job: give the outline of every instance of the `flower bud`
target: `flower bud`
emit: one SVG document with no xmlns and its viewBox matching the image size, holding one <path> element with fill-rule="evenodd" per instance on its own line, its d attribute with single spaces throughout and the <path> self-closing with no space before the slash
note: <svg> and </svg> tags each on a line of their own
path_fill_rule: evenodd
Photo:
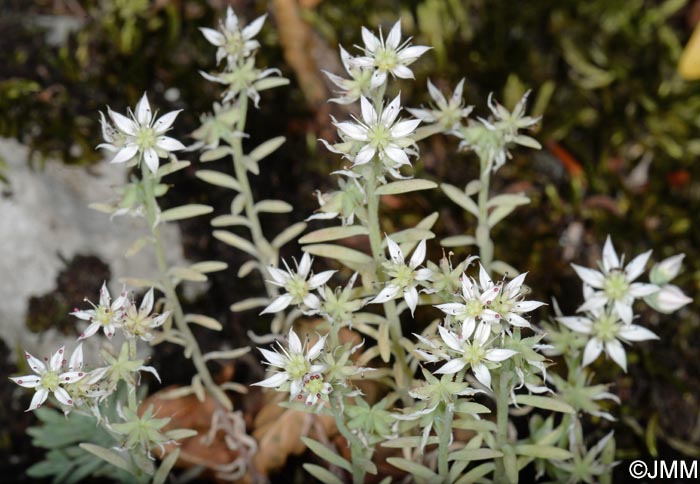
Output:
<svg viewBox="0 0 700 484">
<path fill-rule="evenodd" d="M 650 274 L 650 280 L 652 283 L 660 286 L 668 283 L 678 275 L 680 271 L 683 259 L 686 255 L 681 253 L 663 260 L 652 267 Z"/>
<path fill-rule="evenodd" d="M 686 296 L 678 286 L 666 284 L 657 292 L 645 297 L 645 302 L 650 306 L 657 311 L 665 314 L 669 314 L 692 302 L 692 299 Z"/>
</svg>

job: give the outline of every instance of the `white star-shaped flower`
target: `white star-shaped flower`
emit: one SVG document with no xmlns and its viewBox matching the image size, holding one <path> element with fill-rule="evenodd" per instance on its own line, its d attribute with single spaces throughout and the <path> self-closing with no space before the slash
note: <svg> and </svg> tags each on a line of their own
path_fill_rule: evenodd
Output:
<svg viewBox="0 0 700 484">
<path fill-rule="evenodd" d="M 415 130 L 421 121 L 416 119 L 396 120 L 401 109 L 399 94 L 384 108 L 377 112 L 370 101 L 362 95 L 361 99 L 361 106 L 362 120 L 339 122 L 334 123 L 343 139 L 354 142 L 360 147 L 354 155 L 349 155 L 353 162 L 353 166 L 363 165 L 373 160 L 376 156 L 393 176 L 400 178 L 399 170 L 401 166 L 410 165 L 409 155 L 417 155 L 416 150 L 410 148 L 416 144 L 410 136 Z"/>
<path fill-rule="evenodd" d="M 106 336 L 111 339 L 116 329 L 121 323 L 127 301 L 127 295 L 124 290 L 114 302 L 111 301 L 111 296 L 105 282 L 99 291 L 101 292 L 98 306 L 86 299 L 93 307 L 93 309 L 85 310 L 80 310 L 76 309 L 70 314 L 82 320 L 89 321 L 89 325 L 80 335 L 78 339 L 81 340 L 89 337 L 93 335 L 101 328 Z"/>
<path fill-rule="evenodd" d="M 290 394 L 290 399 L 294 399 L 301 393 L 305 383 L 305 376 L 321 373 L 326 367 L 322 364 L 314 364 L 313 361 L 320 355 L 324 348 L 326 336 L 320 337 L 316 343 L 307 351 L 293 328 L 289 330 L 288 347 L 284 347 L 281 343 L 277 342 L 280 351 L 272 351 L 261 348 L 259 349 L 265 358 L 267 364 L 279 370 L 265 380 L 252 384 L 258 386 L 275 388 L 282 387 L 281 390 L 288 390 Z"/>
<path fill-rule="evenodd" d="M 343 66 L 350 79 L 346 79 L 327 71 L 323 71 L 333 84 L 340 88 L 340 97 L 330 99 L 330 101 L 340 104 L 350 104 L 356 101 L 362 96 L 368 96 L 371 88 L 371 81 L 373 70 L 371 69 L 355 67 L 352 63 L 353 59 L 351 55 L 340 45 L 340 55 Z"/>
<path fill-rule="evenodd" d="M 435 104 L 434 109 L 426 109 L 406 108 L 410 113 L 417 118 L 426 123 L 438 123 L 444 130 L 449 131 L 456 130 L 461 124 L 461 119 L 469 116 L 473 109 L 473 106 L 465 106 L 462 98 L 463 94 L 464 78 L 457 85 L 449 100 L 434 86 L 430 80 L 427 81 L 428 91 Z"/>
<path fill-rule="evenodd" d="M 64 352 L 64 347 L 59 348 L 51 357 L 46 364 L 29 353 L 25 352 L 27 362 L 36 375 L 32 375 L 9 378 L 22 387 L 35 389 L 35 393 L 27 411 L 35 410 L 40 407 L 47 399 L 51 392 L 62 405 L 73 406 L 73 401 L 68 392 L 62 386 L 73 383 L 82 379 L 86 375 L 82 370 L 82 347 L 78 346 L 71 358 L 69 371 L 61 371 L 66 362 Z M 75 367 L 77 371 L 70 370 Z"/>
<path fill-rule="evenodd" d="M 573 268 L 586 285 L 593 289 L 592 291 L 584 287 L 585 303 L 578 308 L 578 312 L 600 310 L 607 305 L 612 305 L 624 323 L 631 324 L 633 317 L 632 305 L 636 299 L 651 295 L 659 290 L 658 286 L 651 284 L 634 282 L 643 272 L 652 251 L 650 250 L 634 258 L 623 268 L 624 255 L 622 261 L 618 256 L 612 244 L 610 236 L 608 236 L 604 245 L 602 262 L 600 271 L 595 270 L 572 264 Z"/>
<path fill-rule="evenodd" d="M 398 244 L 387 236 L 386 240 L 390 254 L 390 260 L 383 263 L 386 273 L 390 279 L 385 286 L 376 297 L 369 301 L 369 303 L 384 303 L 393 299 L 401 292 L 406 303 L 413 314 L 418 303 L 419 295 L 416 287 L 419 282 L 426 281 L 433 275 L 432 270 L 425 268 L 418 268 L 424 261 L 426 254 L 426 241 L 422 240 L 416 248 L 407 265 L 402 251 Z"/>
<path fill-rule="evenodd" d="M 241 30 L 238 18 L 230 5 L 227 9 L 227 13 L 225 21 L 221 23 L 219 29 L 215 30 L 210 28 L 200 28 L 201 32 L 210 43 L 218 48 L 216 54 L 217 64 L 226 57 L 229 66 L 234 66 L 237 60 L 248 57 L 255 50 L 260 47 L 259 41 L 253 39 L 260 31 L 266 19 L 266 14 L 259 17 Z"/>
<path fill-rule="evenodd" d="M 128 116 L 117 113 L 108 108 L 108 114 L 115 127 L 107 126 L 103 116 L 102 125 L 106 143 L 97 146 L 117 153 L 110 163 L 124 163 L 139 155 L 139 160 L 143 160 L 151 171 L 155 173 L 159 166 L 159 158 L 166 158 L 170 152 L 186 149 L 184 145 L 178 140 L 164 135 L 171 127 L 180 110 L 168 112 L 156 120 L 145 93 L 137 104 L 134 111 L 128 110 Z M 117 139 L 120 143 L 114 144 Z"/>
<path fill-rule="evenodd" d="M 124 332 L 130 337 L 137 337 L 147 342 L 152 340 L 154 336 L 150 330 L 159 327 L 166 321 L 170 314 L 169 310 L 161 314 L 152 314 L 154 303 L 154 291 L 152 287 L 144 297 L 138 309 L 134 300 L 126 302 L 121 325 Z"/>
<path fill-rule="evenodd" d="M 283 261 L 287 271 L 272 267 L 267 268 L 268 272 L 273 279 L 269 282 L 285 289 L 286 293 L 276 297 L 260 314 L 275 313 L 284 310 L 291 304 L 306 306 L 311 312 L 316 311 L 320 308 L 320 298 L 311 292 L 324 285 L 332 276 L 337 271 L 333 270 L 325 271 L 318 274 L 310 275 L 312 260 L 308 253 L 304 253 L 296 271 L 291 270 L 285 261 Z"/>
<path fill-rule="evenodd" d="M 404 79 L 414 79 L 413 72 L 408 67 L 431 47 L 410 45 L 410 38 L 401 43 L 401 23 L 399 19 L 393 26 L 385 41 L 380 28 L 379 38 L 366 28 L 362 27 L 362 37 L 364 44 L 364 55 L 352 59 L 352 63 L 357 67 L 375 69 L 371 81 L 371 88 L 375 89 L 384 84 L 389 73 L 396 77 Z"/>
<path fill-rule="evenodd" d="M 626 372 L 626 352 L 621 342 L 645 341 L 659 338 L 653 332 L 639 325 L 625 323 L 620 320 L 619 315 L 613 311 L 605 312 L 599 309 L 590 310 L 588 317 L 574 316 L 556 318 L 559 322 L 574 331 L 590 336 L 589 342 L 585 346 L 582 365 L 587 366 L 596 360 L 603 351 Z"/>
</svg>

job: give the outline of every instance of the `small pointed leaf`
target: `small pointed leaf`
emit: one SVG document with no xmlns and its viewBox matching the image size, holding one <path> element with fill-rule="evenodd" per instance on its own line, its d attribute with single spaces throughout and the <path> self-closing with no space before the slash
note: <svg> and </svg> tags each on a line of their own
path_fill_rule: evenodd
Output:
<svg viewBox="0 0 700 484">
<path fill-rule="evenodd" d="M 220 230 L 213 231 L 213 236 L 219 240 L 231 246 L 248 253 L 249 255 L 257 256 L 258 252 L 256 247 L 249 241 L 235 234 L 228 231 Z"/>
<path fill-rule="evenodd" d="M 210 184 L 238 191 L 241 189 L 239 182 L 233 176 L 214 170 L 200 170 L 196 172 L 196 177 Z"/>
<path fill-rule="evenodd" d="M 186 219 L 210 213 L 214 210 L 210 206 L 199 204 L 190 204 L 169 209 L 162 212 L 160 216 L 160 220 L 165 222 Z"/>
<path fill-rule="evenodd" d="M 281 136 L 267 140 L 254 149 L 248 154 L 248 157 L 256 162 L 260 161 L 278 149 L 285 141 L 285 137 Z"/>
<path fill-rule="evenodd" d="M 299 239 L 299 244 L 316 243 L 337 240 L 359 235 L 367 235 L 368 231 L 365 227 L 358 225 L 346 226 L 330 227 L 316 230 L 305 235 Z"/>
</svg>

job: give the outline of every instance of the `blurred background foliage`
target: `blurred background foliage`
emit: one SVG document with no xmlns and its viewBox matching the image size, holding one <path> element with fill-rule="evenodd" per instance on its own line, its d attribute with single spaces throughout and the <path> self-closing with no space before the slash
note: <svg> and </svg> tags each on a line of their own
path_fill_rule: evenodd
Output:
<svg viewBox="0 0 700 484">
<path fill-rule="evenodd" d="M 565 311 L 573 312 L 580 301 L 580 287 L 568 263 L 595 264 L 606 234 L 611 233 L 617 247 L 631 256 L 651 247 L 657 260 L 681 251 L 687 253 L 685 277 L 679 283 L 697 302 L 662 324 L 649 313 L 644 321 L 662 338 L 631 354 L 630 374 L 620 376 L 601 360 L 596 368 L 602 380 L 614 379 L 623 404 L 617 430 L 620 459 L 635 456 L 700 456 L 700 316 L 700 162 L 700 81 L 683 79 L 676 71 L 680 55 L 700 17 L 699 0 L 537 0 L 518 7 L 508 0 L 273 0 L 231 2 L 240 16 L 249 19 L 266 12 L 271 16 L 260 37 L 263 62 L 278 67 L 293 81 L 291 89 L 266 94 L 251 123 L 252 143 L 283 133 L 289 137 L 287 149 L 271 162 L 267 178 L 256 186 L 261 198 L 277 197 L 295 202 L 299 220 L 316 208 L 312 190 L 334 186 L 327 173 L 340 162 L 318 147 L 317 137 L 333 138 L 327 115 L 347 116 L 342 107 L 325 103 L 331 92 L 319 69 L 341 72 L 336 45 L 360 45 L 360 26 L 388 28 L 400 14 L 405 34 L 414 36 L 413 43 L 435 46 L 415 67 L 417 82 L 402 84 L 403 104 L 416 106 L 429 101 L 424 85 L 428 75 L 442 90 L 451 90 L 461 77 L 466 77 L 465 98 L 483 116 L 489 92 L 511 107 L 524 91 L 532 89 L 530 111 L 544 117 L 536 136 L 545 147 L 540 153 L 517 155 L 497 176 L 496 191 L 526 191 L 534 203 L 518 211 L 495 235 L 500 258 L 531 274 L 528 278 L 540 299 L 556 297 Z M 102 159 L 94 147 L 102 140 L 96 112 L 108 104 L 118 111 L 133 105 L 145 89 L 161 111 L 184 108 L 176 129 L 181 137 L 195 128 L 199 116 L 218 96 L 217 88 L 201 80 L 198 70 L 214 70 L 213 51 L 197 29 L 217 22 L 229 2 L 222 0 L 2 0 L 0 17 L 0 136 L 15 137 L 32 148 L 32 163 L 57 162 L 88 165 Z M 406 199 L 386 200 L 396 218 L 387 222 L 405 227 L 440 206 L 439 237 L 471 231 L 470 220 L 438 192 Z M 418 173 L 462 186 L 477 175 L 477 165 L 469 154 L 455 154 L 456 141 L 440 137 L 422 145 Z M 209 228 L 186 225 L 193 255 L 213 243 L 201 243 Z M 204 190 L 193 182 L 192 188 L 168 196 L 201 197 Z M 217 256 L 237 266 L 236 256 L 215 247 Z M 215 207 L 229 201 L 208 200 Z"/>
</svg>

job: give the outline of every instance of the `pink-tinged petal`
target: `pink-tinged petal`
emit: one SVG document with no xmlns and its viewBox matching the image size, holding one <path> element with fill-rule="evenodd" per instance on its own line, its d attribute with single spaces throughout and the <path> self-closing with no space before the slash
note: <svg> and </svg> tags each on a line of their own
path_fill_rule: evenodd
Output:
<svg viewBox="0 0 700 484">
<path fill-rule="evenodd" d="M 99 301 L 99 305 L 102 306 L 106 307 L 110 305 L 111 301 L 111 297 L 108 289 L 106 285 L 106 282 L 103 282 L 102 286 L 101 286 L 99 294 L 100 298 Z"/>
<path fill-rule="evenodd" d="M 410 64 L 426 52 L 431 49 L 431 47 L 425 46 L 411 46 L 401 50 L 398 54 L 399 60 L 405 64 Z"/>
<path fill-rule="evenodd" d="M 530 328 L 531 326 L 529 322 L 525 319 L 519 315 L 515 313 L 508 313 L 507 318 L 508 323 L 514 326 L 519 327 L 523 327 Z"/>
<path fill-rule="evenodd" d="M 418 266 L 424 261 L 426 254 L 426 239 L 420 241 L 413 254 L 409 262 L 409 266 L 414 269 Z"/>
<path fill-rule="evenodd" d="M 242 30 L 242 35 L 244 39 L 250 39 L 255 36 L 259 33 L 266 19 L 267 15 L 268 14 L 264 14 L 256 19 Z"/>
<path fill-rule="evenodd" d="M 383 288 L 377 296 L 368 302 L 368 304 L 379 303 L 384 303 L 394 299 L 399 292 L 401 288 L 395 285 L 390 284 Z"/>
<path fill-rule="evenodd" d="M 225 37 L 223 34 L 216 30 L 209 28 L 200 27 L 199 29 L 207 40 L 208 42 L 217 47 L 222 47 L 225 43 Z"/>
<path fill-rule="evenodd" d="M 604 287 L 605 277 L 601 272 L 573 264 L 570 264 L 580 278 L 587 284 L 594 288 L 598 289 L 602 289 Z"/>
<path fill-rule="evenodd" d="M 288 339 L 288 346 L 290 353 L 297 354 L 301 354 L 303 350 L 303 346 L 301 341 L 297 334 L 294 332 L 293 328 L 290 328 Z"/>
<path fill-rule="evenodd" d="M 148 168 L 152 173 L 156 173 L 158 169 L 159 165 L 159 161 L 157 153 L 154 148 L 147 148 L 143 153 L 143 157 L 146 164 Z"/>
<path fill-rule="evenodd" d="M 489 370 L 484 364 L 480 363 L 472 367 L 472 369 L 477 380 L 483 385 L 490 389 L 491 389 L 491 376 Z"/>
<path fill-rule="evenodd" d="M 630 324 L 633 319 L 633 311 L 631 305 L 625 303 L 621 301 L 614 301 L 614 307 L 615 311 L 623 322 L 626 324 Z"/>
<path fill-rule="evenodd" d="M 605 342 L 605 351 L 610 358 L 616 363 L 626 372 L 627 368 L 626 354 L 624 349 L 621 343 L 617 340 L 612 340 Z"/>
<path fill-rule="evenodd" d="M 361 95 L 360 99 L 361 103 L 361 112 L 363 121 L 368 125 L 376 124 L 377 120 L 377 114 L 371 102 L 365 97 Z"/>
<path fill-rule="evenodd" d="M 59 375 L 59 379 L 61 384 L 67 384 L 74 383 L 83 379 L 87 375 L 88 374 L 82 371 L 69 371 L 63 373 Z"/>
<path fill-rule="evenodd" d="M 387 49 L 396 50 L 399 45 L 401 37 L 401 22 L 399 19 L 392 27 L 389 34 L 386 39 L 385 45 Z"/>
<path fill-rule="evenodd" d="M 642 341 L 658 339 L 660 338 L 657 335 L 648 329 L 638 325 L 631 324 L 629 325 L 625 325 L 620 328 L 618 335 L 621 338 L 627 341 Z"/>
<path fill-rule="evenodd" d="M 631 283 L 629 290 L 629 294 L 635 298 L 639 298 L 643 297 L 648 296 L 657 292 L 660 288 L 654 284 L 640 283 Z"/>
<path fill-rule="evenodd" d="M 647 263 L 652 253 L 652 249 L 648 251 L 639 255 L 633 259 L 625 266 L 624 271 L 628 281 L 633 281 L 639 277 L 644 271 Z"/>
<path fill-rule="evenodd" d="M 311 361 L 318 357 L 323 350 L 325 345 L 326 336 L 324 336 L 319 338 L 317 342 L 309 349 L 307 357 L 307 361 Z"/>
<path fill-rule="evenodd" d="M 396 77 L 402 79 L 413 79 L 415 78 L 411 69 L 410 69 L 404 65 L 398 64 L 389 71 Z"/>
<path fill-rule="evenodd" d="M 261 348 L 259 349 L 269 364 L 279 368 L 284 368 L 286 360 L 283 356 L 276 352 Z"/>
<path fill-rule="evenodd" d="M 295 398 L 301 391 L 303 387 L 303 381 L 300 379 L 290 380 L 290 398 Z"/>
<path fill-rule="evenodd" d="M 404 264 L 404 257 L 399 245 L 388 236 L 387 235 L 386 240 L 392 262 L 399 264 Z"/>
<path fill-rule="evenodd" d="M 544 302 L 534 301 L 521 301 L 513 306 L 513 310 L 523 313 L 524 312 L 529 312 L 542 306 L 546 305 Z"/>
<path fill-rule="evenodd" d="M 365 48 L 369 53 L 373 53 L 380 44 L 379 39 L 370 31 L 366 28 L 362 26 L 361 34 Z"/>
<path fill-rule="evenodd" d="M 265 387 L 274 388 L 278 387 L 289 380 L 289 375 L 285 372 L 279 372 L 266 379 L 262 381 L 251 384 L 254 386 L 260 386 Z"/>
<path fill-rule="evenodd" d="M 418 302 L 419 296 L 417 291 L 415 287 L 410 287 L 405 289 L 403 294 L 405 302 L 411 311 L 411 315 L 413 316 L 416 307 Z"/>
<path fill-rule="evenodd" d="M 434 306 L 439 309 L 443 312 L 449 315 L 456 316 L 465 312 L 466 310 L 466 306 L 462 304 L 456 303 L 447 303 Z"/>
<path fill-rule="evenodd" d="M 482 290 L 487 290 L 493 286 L 493 282 L 483 266 L 483 265 L 479 264 L 480 269 L 479 270 L 479 282 Z"/>
<path fill-rule="evenodd" d="M 152 119 L 152 112 L 146 93 L 144 93 L 142 97 L 138 102 L 135 108 L 135 115 L 136 119 L 141 126 L 149 126 Z"/>
<path fill-rule="evenodd" d="M 169 152 L 182 150 L 186 149 L 185 145 L 184 145 L 179 141 L 173 138 L 165 136 L 157 137 L 156 143 L 156 147 L 160 148 Z"/>
<path fill-rule="evenodd" d="M 272 266 L 267 267 L 268 272 L 273 279 L 276 284 L 280 286 L 284 286 L 291 278 L 287 272 Z"/>
<path fill-rule="evenodd" d="M 153 129 L 157 134 L 161 134 L 168 130 L 172 125 L 179 114 L 183 110 L 175 110 L 167 113 L 160 117 L 154 124 Z"/>
<path fill-rule="evenodd" d="M 513 356 L 519 352 L 511 350 L 505 349 L 491 349 L 486 351 L 485 359 L 494 362 L 498 362 L 503 361 Z"/>
<path fill-rule="evenodd" d="M 27 375 L 29 376 L 13 377 L 9 377 L 12 381 L 21 386 L 27 388 L 35 388 L 41 381 L 41 377 L 34 375 Z"/>
<path fill-rule="evenodd" d="M 449 361 L 433 373 L 437 374 L 452 374 L 456 373 L 461 370 L 466 366 L 466 362 L 461 359 L 454 359 Z"/>
<path fill-rule="evenodd" d="M 371 161 L 374 157 L 376 153 L 376 148 L 372 145 L 368 144 L 363 146 L 355 157 L 354 162 L 354 166 L 362 165 L 367 163 Z"/>
<path fill-rule="evenodd" d="M 491 326 L 487 323 L 481 322 L 477 327 L 474 336 L 474 341 L 480 345 L 480 346 L 484 346 L 487 342 L 490 337 L 491 333 Z"/>
<path fill-rule="evenodd" d="M 65 389 L 61 387 L 57 387 L 53 392 L 54 395 L 59 402 L 64 405 L 71 406 L 73 405 L 73 401 L 68 393 Z"/>
<path fill-rule="evenodd" d="M 25 352 L 25 357 L 30 368 L 37 374 L 41 375 L 47 371 L 45 364 L 40 360 L 27 352 Z"/>
<path fill-rule="evenodd" d="M 438 326 L 438 330 L 440 335 L 442 339 L 449 348 L 457 352 L 463 353 L 464 351 L 460 342 L 456 335 L 444 327 L 442 326 Z"/>
<path fill-rule="evenodd" d="M 85 311 L 83 310 L 80 310 L 72 312 L 69 314 L 82 320 L 84 320 L 88 321 L 93 319 L 95 315 L 95 311 L 93 310 L 89 310 Z"/>
<path fill-rule="evenodd" d="M 606 272 L 609 272 L 610 270 L 620 268 L 620 261 L 616 252 L 613 246 L 610 236 L 608 235 L 605 242 L 602 255 L 603 257 L 602 263 L 604 268 Z"/>
<path fill-rule="evenodd" d="M 311 293 L 308 293 L 303 299 L 303 304 L 307 307 L 313 310 L 318 310 L 320 307 L 320 300 L 315 294 Z"/>
<path fill-rule="evenodd" d="M 420 123 L 422 121 L 419 119 L 409 119 L 400 121 L 393 126 L 391 130 L 391 134 L 393 138 L 402 138 L 407 136 L 413 133 Z"/>
<path fill-rule="evenodd" d="M 596 360 L 599 356 L 603 350 L 603 343 L 597 338 L 592 338 L 585 346 L 582 365 L 587 366 Z"/>
<path fill-rule="evenodd" d="M 336 270 L 327 270 L 329 271 L 324 271 L 318 274 L 313 275 L 308 281 L 308 286 L 311 291 L 325 284 L 333 275 L 333 274 L 337 272 Z"/>
<path fill-rule="evenodd" d="M 401 109 L 400 100 L 400 92 L 389 104 L 383 111 L 381 117 L 381 121 L 383 125 L 388 127 L 392 125 L 396 119 Z"/>
<path fill-rule="evenodd" d="M 500 314 L 493 310 L 489 309 L 483 309 L 480 315 L 483 321 L 492 323 L 499 322 L 501 317 Z M 518 314 L 516 313 L 510 313 L 513 314 Z"/>
<path fill-rule="evenodd" d="M 133 136 L 136 134 L 138 128 L 135 122 L 127 117 L 108 108 L 108 114 L 114 123 L 117 128 L 124 133 Z"/>
<path fill-rule="evenodd" d="M 41 389 L 37 390 L 33 397 L 29 407 L 26 411 L 31 411 L 35 410 L 41 406 L 47 399 L 49 394 L 48 390 L 44 388 L 39 388 Z"/>
<path fill-rule="evenodd" d="M 78 370 L 76 371 L 82 370 L 83 366 L 83 352 L 82 343 L 80 343 L 73 352 L 69 361 L 68 368 L 72 370 Z"/>
<path fill-rule="evenodd" d="M 142 301 L 138 312 L 142 315 L 149 315 L 153 309 L 154 301 L 154 290 L 152 287 L 145 295 Z"/>
<path fill-rule="evenodd" d="M 279 296 L 269 305 L 261 311 L 260 315 L 265 314 L 272 313 L 276 313 L 285 309 L 290 305 L 294 297 L 288 294 L 284 294 Z"/>
<path fill-rule="evenodd" d="M 96 322 L 91 323 L 81 334 L 78 339 L 80 341 L 89 337 L 93 335 L 98 331 L 100 327 L 100 323 L 95 321 Z"/>
<path fill-rule="evenodd" d="M 591 334 L 592 330 L 593 323 L 588 319 L 583 317 L 570 316 L 566 317 L 559 317 L 555 319 L 568 328 L 574 331 L 585 334 Z"/>
<path fill-rule="evenodd" d="M 112 160 L 109 162 L 113 164 L 126 162 L 130 160 L 136 155 L 138 151 L 138 147 L 134 144 L 128 144 L 119 150 Z"/>
</svg>

